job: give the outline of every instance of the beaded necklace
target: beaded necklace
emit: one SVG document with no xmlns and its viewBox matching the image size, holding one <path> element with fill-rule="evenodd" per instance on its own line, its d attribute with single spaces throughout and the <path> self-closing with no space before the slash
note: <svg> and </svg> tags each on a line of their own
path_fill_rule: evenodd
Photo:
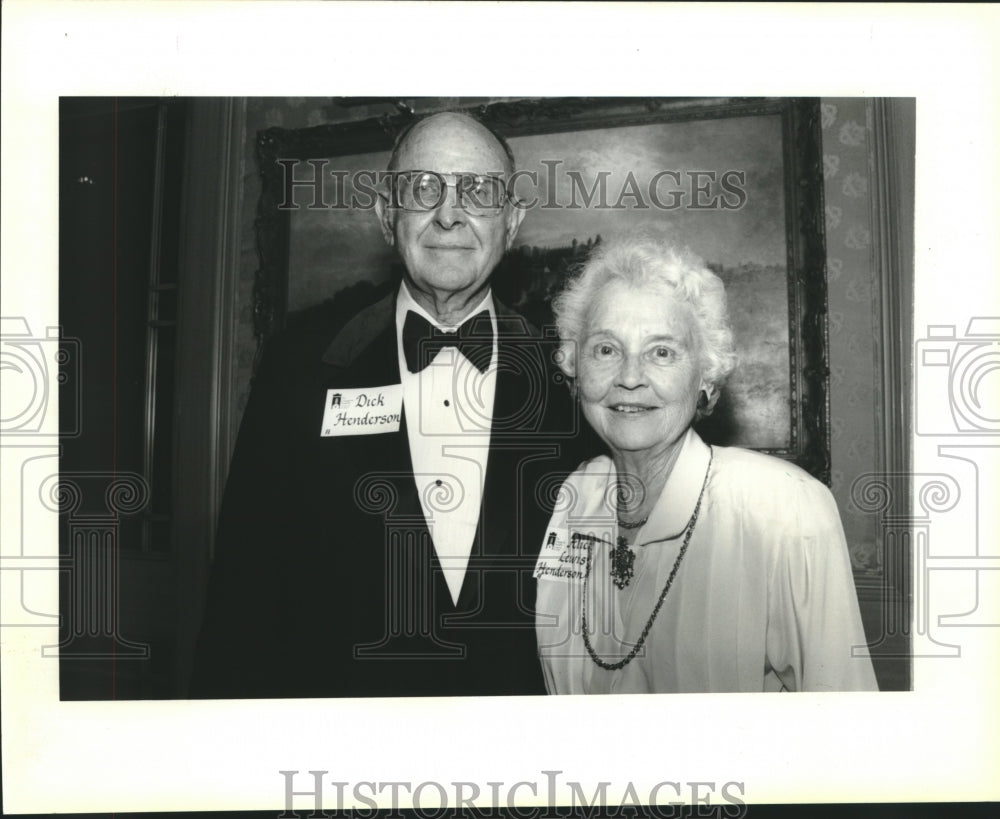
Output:
<svg viewBox="0 0 1000 819">
<path fill-rule="evenodd" d="M 662 591 L 638 640 L 626 657 L 615 663 L 606 662 L 597 655 L 591 643 L 587 620 L 587 597 L 588 581 L 591 571 L 593 542 L 588 540 L 587 557 L 582 595 L 582 636 L 589 655 L 593 662 L 600 667 L 607 670 L 619 670 L 625 667 L 640 651 L 662 606 L 674 580 L 686 552 L 695 528 L 709 477 L 714 454 L 713 448 L 709 445 L 710 458 L 701 489 L 692 516 L 687 525 L 683 543 Z"/>
</svg>

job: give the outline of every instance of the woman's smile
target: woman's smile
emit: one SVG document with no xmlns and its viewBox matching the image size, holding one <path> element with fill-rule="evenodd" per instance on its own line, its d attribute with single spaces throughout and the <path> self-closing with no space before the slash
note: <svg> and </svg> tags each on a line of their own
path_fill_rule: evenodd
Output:
<svg viewBox="0 0 1000 819">
<path fill-rule="evenodd" d="M 624 414 L 646 413 L 656 409 L 656 407 L 642 404 L 621 403 L 612 405 L 608 408 L 613 411 Z"/>
</svg>

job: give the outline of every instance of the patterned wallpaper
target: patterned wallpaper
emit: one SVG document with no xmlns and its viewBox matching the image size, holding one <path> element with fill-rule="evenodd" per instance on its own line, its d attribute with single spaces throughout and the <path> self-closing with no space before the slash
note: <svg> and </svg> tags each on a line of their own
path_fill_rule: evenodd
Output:
<svg viewBox="0 0 1000 819">
<path fill-rule="evenodd" d="M 873 263 L 869 183 L 869 130 L 865 100 L 856 98 L 828 98 L 822 100 L 822 134 L 825 199 L 829 316 L 832 459 L 832 489 L 837 499 L 855 568 L 874 568 L 877 558 L 875 517 L 857 509 L 850 500 L 850 488 L 857 475 L 875 470 L 875 447 L 874 388 L 876 376 L 872 292 Z"/>
<path fill-rule="evenodd" d="M 873 336 L 871 226 L 869 207 L 868 126 L 864 99 L 825 98 L 822 102 L 822 115 L 829 291 L 829 322 L 831 386 L 832 475 L 834 493 L 840 507 L 853 561 L 857 568 L 874 567 L 876 520 L 856 509 L 850 501 L 850 485 L 858 475 L 875 469 L 875 428 L 873 390 L 876 375 Z M 233 430 L 237 429 L 245 405 L 255 347 L 252 328 L 252 286 L 258 263 L 254 223 L 260 188 L 254 149 L 257 130 L 275 126 L 295 128 L 364 118 L 385 112 L 385 106 L 340 108 L 327 99 L 301 98 L 252 98 L 247 101 L 241 222 L 241 258 L 237 294 L 237 370 L 234 374 Z M 421 110 L 448 108 L 458 100 L 438 98 L 421 101 Z"/>
</svg>

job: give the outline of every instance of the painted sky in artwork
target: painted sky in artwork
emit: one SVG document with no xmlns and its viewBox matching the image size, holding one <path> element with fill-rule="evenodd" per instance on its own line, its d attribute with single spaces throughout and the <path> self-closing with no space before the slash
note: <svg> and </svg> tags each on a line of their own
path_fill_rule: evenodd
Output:
<svg viewBox="0 0 1000 819">
<path fill-rule="evenodd" d="M 312 191 L 308 188 L 295 188 L 294 199 L 299 208 L 291 212 L 291 236 L 289 258 L 288 306 L 291 312 L 322 301 L 347 286 L 362 280 L 378 283 L 387 279 L 391 266 L 396 259 L 395 253 L 384 241 L 374 210 L 362 208 L 328 209 L 309 209 L 304 206 L 312 202 Z M 351 180 L 355 171 L 383 171 L 388 163 L 389 151 L 331 158 L 325 170 L 324 198 L 327 204 L 337 204 L 349 201 L 356 192 L 349 184 L 346 190 L 338 190 L 333 170 Z M 313 172 L 307 165 L 296 172 L 296 178 L 308 178 Z"/>
<path fill-rule="evenodd" d="M 559 247 L 599 235 L 606 238 L 622 230 L 648 223 L 666 227 L 684 245 L 707 261 L 732 268 L 744 263 L 786 265 L 781 117 L 772 115 L 614 128 L 515 138 L 510 141 L 520 168 L 538 173 L 539 183 L 535 194 L 542 202 L 551 201 L 549 166 L 542 162 L 561 160 L 555 175 L 556 202 L 571 203 L 572 187 L 568 172 L 573 172 L 590 189 L 601 171 L 607 171 L 608 204 L 614 204 L 626 184 L 630 170 L 649 209 L 638 208 L 636 197 L 623 197 L 624 209 L 559 209 L 533 208 L 527 213 L 516 244 Z M 691 171 L 713 171 L 717 180 L 730 169 L 746 173 L 746 205 L 738 209 L 692 209 L 693 200 Z M 670 191 L 675 190 L 685 197 L 679 209 L 659 210 L 648 195 L 649 183 L 663 170 L 679 172 L 682 183 L 679 187 L 674 176 L 661 177 L 657 189 L 663 205 L 675 201 Z M 698 194 L 697 203 L 709 202 L 720 192 L 717 184 L 706 194 Z M 695 184 L 707 184 L 709 177 L 701 176 Z M 734 195 L 727 195 L 727 202 L 736 203 Z M 525 190 L 535 188 L 529 181 Z"/>
</svg>

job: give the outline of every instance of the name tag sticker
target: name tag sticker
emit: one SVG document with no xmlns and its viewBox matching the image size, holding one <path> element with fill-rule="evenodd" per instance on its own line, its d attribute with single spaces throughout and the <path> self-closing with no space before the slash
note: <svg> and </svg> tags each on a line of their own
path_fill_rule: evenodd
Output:
<svg viewBox="0 0 1000 819">
<path fill-rule="evenodd" d="M 365 435 L 395 432 L 399 432 L 402 410 L 402 384 L 381 387 L 346 389 L 328 389 L 320 434 L 322 437 Z"/>
<path fill-rule="evenodd" d="M 574 532 L 567 542 L 565 529 L 549 529 L 546 533 L 534 573 L 534 578 L 558 580 L 563 582 L 582 581 L 586 571 L 588 546 L 589 542 L 599 540 L 592 535 Z"/>
</svg>

